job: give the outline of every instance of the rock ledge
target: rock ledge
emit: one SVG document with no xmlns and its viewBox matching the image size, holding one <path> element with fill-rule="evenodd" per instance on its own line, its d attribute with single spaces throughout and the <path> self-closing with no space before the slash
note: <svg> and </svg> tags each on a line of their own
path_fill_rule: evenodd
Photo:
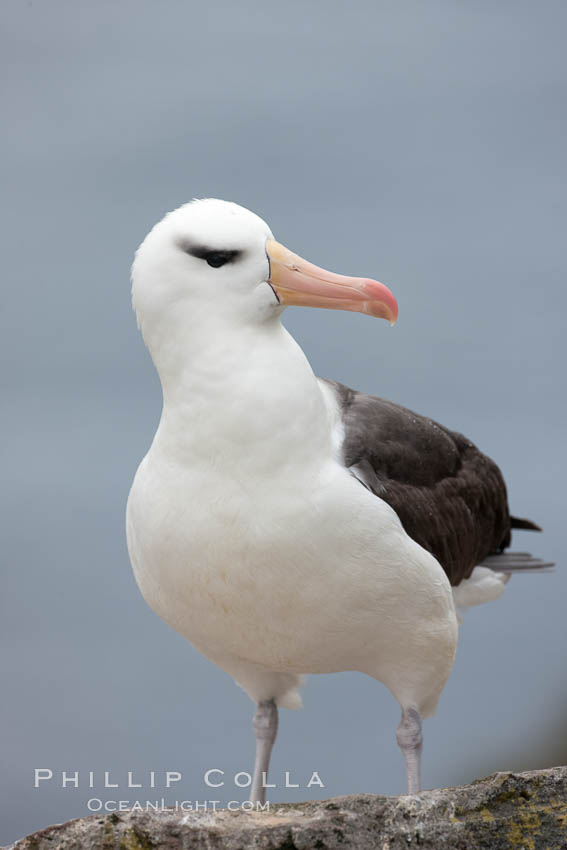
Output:
<svg viewBox="0 0 567 850">
<path fill-rule="evenodd" d="M 215 812 L 151 811 L 131 811 L 86 817 L 43 829 L 15 843 L 14 850 L 196 850 L 202 848 L 224 850 L 343 850 L 351 849 L 407 850 L 413 846 L 422 850 L 449 848 L 453 850 L 502 850 L 512 848 L 558 850 L 567 848 L 567 766 L 552 769 L 522 773 L 499 773 L 468 786 L 427 791 L 415 796 L 387 797 L 372 795 L 356 795 L 296 804 L 271 804 L 269 811 L 253 812 L 219 810 Z"/>
</svg>

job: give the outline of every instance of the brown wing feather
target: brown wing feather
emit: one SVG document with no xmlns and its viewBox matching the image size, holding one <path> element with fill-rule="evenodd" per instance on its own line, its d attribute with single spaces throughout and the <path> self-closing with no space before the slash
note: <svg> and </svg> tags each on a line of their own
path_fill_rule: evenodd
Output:
<svg viewBox="0 0 567 850">
<path fill-rule="evenodd" d="M 510 542 L 510 520 L 505 483 L 497 465 L 482 453 L 467 438 L 405 408 L 383 399 L 355 391 L 335 382 L 329 382 L 334 388 L 341 405 L 345 431 L 343 448 L 345 462 L 372 492 L 389 503 L 397 513 L 407 533 L 438 559 L 453 585 L 458 585 L 489 554 L 503 550 Z"/>
</svg>

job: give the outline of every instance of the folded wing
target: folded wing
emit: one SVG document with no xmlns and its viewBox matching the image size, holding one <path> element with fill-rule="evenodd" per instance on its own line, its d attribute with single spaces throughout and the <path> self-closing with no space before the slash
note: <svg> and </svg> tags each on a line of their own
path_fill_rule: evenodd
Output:
<svg viewBox="0 0 567 850">
<path fill-rule="evenodd" d="M 352 390 L 339 383 L 327 381 L 334 391 L 340 408 L 344 430 L 343 452 L 345 465 L 374 494 L 389 503 L 398 515 L 407 534 L 436 557 L 454 586 L 470 576 L 475 566 L 509 546 L 512 527 L 517 527 L 510 517 L 505 483 L 497 465 L 464 436 L 392 402 Z M 539 528 L 527 519 L 521 527 Z"/>
</svg>

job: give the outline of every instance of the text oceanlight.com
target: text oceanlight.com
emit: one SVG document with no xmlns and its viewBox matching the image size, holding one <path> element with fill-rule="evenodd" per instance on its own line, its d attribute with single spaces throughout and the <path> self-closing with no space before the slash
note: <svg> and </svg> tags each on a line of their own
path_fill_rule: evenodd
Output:
<svg viewBox="0 0 567 850">
<path fill-rule="evenodd" d="M 270 811 L 271 805 L 269 801 L 264 803 L 232 800 L 227 803 L 222 803 L 218 800 L 182 800 L 167 801 L 163 798 L 156 800 L 103 800 L 99 798 L 92 798 L 87 801 L 87 807 L 90 812 L 143 811 L 183 811 L 187 812 L 214 811 L 220 809 L 253 811 Z"/>
</svg>

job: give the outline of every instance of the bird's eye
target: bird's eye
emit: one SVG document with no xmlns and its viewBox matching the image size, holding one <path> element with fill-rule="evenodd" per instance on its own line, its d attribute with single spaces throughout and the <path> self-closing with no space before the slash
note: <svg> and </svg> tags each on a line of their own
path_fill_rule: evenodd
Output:
<svg viewBox="0 0 567 850">
<path fill-rule="evenodd" d="M 232 258 L 225 252 L 208 252 L 204 257 L 208 265 L 214 268 L 218 268 L 222 266 L 228 262 Z"/>
<path fill-rule="evenodd" d="M 179 246 L 184 252 L 198 259 L 205 260 L 210 267 L 215 268 L 219 268 L 225 264 L 234 262 L 240 258 L 244 251 L 237 249 L 217 249 L 180 241 Z"/>
</svg>

